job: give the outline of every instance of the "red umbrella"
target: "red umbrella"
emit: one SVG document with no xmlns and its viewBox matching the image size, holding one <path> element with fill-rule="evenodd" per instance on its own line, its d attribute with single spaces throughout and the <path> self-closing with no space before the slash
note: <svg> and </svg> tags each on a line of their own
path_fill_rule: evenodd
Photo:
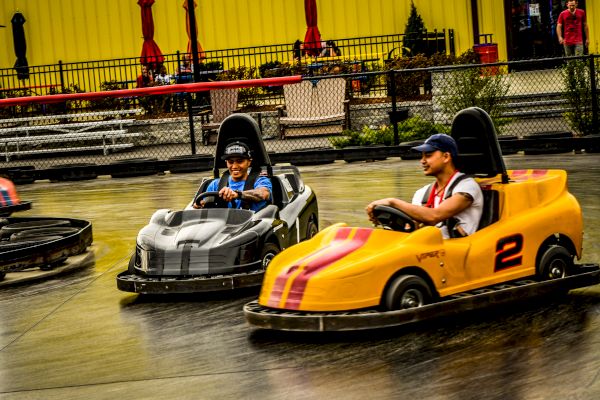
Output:
<svg viewBox="0 0 600 400">
<path fill-rule="evenodd" d="M 319 30 L 317 24 L 317 11 L 316 0 L 304 0 L 305 8 L 305 16 L 307 27 L 306 34 L 304 40 L 304 49 L 307 54 L 315 56 L 318 55 L 321 49 L 321 38 Z"/>
<path fill-rule="evenodd" d="M 138 4 L 141 8 L 142 27 L 143 37 L 144 39 L 140 61 L 141 64 L 146 65 L 152 68 L 164 62 L 164 57 L 160 49 L 154 39 L 154 25 L 151 7 L 154 4 L 155 0 L 138 0 Z"/>
<path fill-rule="evenodd" d="M 183 7 L 186 11 L 186 28 L 188 39 L 187 52 L 191 54 L 192 52 L 192 46 L 191 39 L 189 22 L 188 7 L 188 1 L 184 0 Z M 196 22 L 195 28 L 195 32 L 194 37 L 197 43 L 198 59 L 202 60 L 206 58 L 204 51 L 200 43 L 197 39 L 198 33 L 197 24 Z M 198 7 L 197 6 L 197 2 L 198 1 L 194 0 L 194 8 Z M 197 18 L 196 21 L 197 23 Z"/>
</svg>

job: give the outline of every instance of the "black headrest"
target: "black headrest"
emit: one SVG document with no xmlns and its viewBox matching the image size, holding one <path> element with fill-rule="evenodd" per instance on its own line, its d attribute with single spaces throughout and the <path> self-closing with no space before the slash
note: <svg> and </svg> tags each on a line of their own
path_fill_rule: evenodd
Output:
<svg viewBox="0 0 600 400">
<path fill-rule="evenodd" d="M 480 176 L 495 176 L 502 173 L 503 179 L 506 175 L 506 168 L 503 160 L 494 125 L 491 118 L 482 108 L 472 107 L 462 110 L 457 113 L 452 122 L 451 135 L 457 143 L 459 154 L 456 164 L 460 171 L 468 174 Z"/>
</svg>

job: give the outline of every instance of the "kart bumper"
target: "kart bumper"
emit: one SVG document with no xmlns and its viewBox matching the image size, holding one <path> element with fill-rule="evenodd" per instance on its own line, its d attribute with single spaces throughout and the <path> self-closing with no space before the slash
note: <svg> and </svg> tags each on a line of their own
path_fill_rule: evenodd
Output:
<svg viewBox="0 0 600 400">
<path fill-rule="evenodd" d="M 600 283 L 600 267 L 596 264 L 580 265 L 575 274 L 564 278 L 544 281 L 522 280 L 498 285 L 452 296 L 446 300 L 416 308 L 402 310 L 381 312 L 376 310 L 366 310 L 331 312 L 303 312 L 275 309 L 262 306 L 256 301 L 248 303 L 244 306 L 244 312 L 247 322 L 254 327 L 275 330 L 300 331 L 345 331 L 373 329 L 398 326 L 443 316 L 448 316 L 464 312 L 520 300 L 529 297 L 546 295 L 556 291 L 567 290 L 594 285 Z"/>
<path fill-rule="evenodd" d="M 193 293 L 202 292 L 215 292 L 232 290 L 251 287 L 259 287 L 262 283 L 264 270 L 251 271 L 251 272 L 226 275 L 207 276 L 169 277 L 156 277 L 133 274 L 127 271 L 120 273 L 117 277 L 117 286 L 119 290 L 136 293 L 145 294 Z"/>
</svg>

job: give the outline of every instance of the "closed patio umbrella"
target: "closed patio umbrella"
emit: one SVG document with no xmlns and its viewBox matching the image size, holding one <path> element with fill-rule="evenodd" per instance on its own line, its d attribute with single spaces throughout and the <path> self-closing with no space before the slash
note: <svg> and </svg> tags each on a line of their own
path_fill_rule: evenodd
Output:
<svg viewBox="0 0 600 400">
<path fill-rule="evenodd" d="M 306 53 L 310 55 L 317 56 L 321 49 L 321 36 L 317 24 L 317 11 L 316 0 L 304 0 L 305 12 L 305 16 L 307 27 L 307 29 L 304 40 L 304 49 Z"/>
<path fill-rule="evenodd" d="M 200 43 L 197 38 L 198 34 L 197 23 L 197 19 L 195 19 L 196 22 L 195 27 L 195 31 L 193 37 L 191 34 L 189 14 L 188 3 L 190 3 L 186 0 L 183 1 L 183 7 L 186 11 L 186 29 L 188 38 L 187 51 L 189 54 L 193 54 L 192 37 L 195 40 L 197 47 L 198 60 L 202 60 L 206 58 L 204 51 Z M 194 0 L 193 4 L 195 9 L 197 6 L 197 1 Z"/>
<path fill-rule="evenodd" d="M 18 12 L 13 15 L 11 20 L 12 26 L 14 49 L 17 59 L 14 65 L 19 80 L 24 80 L 29 78 L 29 71 L 28 62 L 26 56 L 26 40 L 23 26 L 26 20 L 22 13 Z"/>
<path fill-rule="evenodd" d="M 154 69 L 160 64 L 164 63 L 164 57 L 160 49 L 154 39 L 154 25 L 151 7 L 154 4 L 155 0 L 138 0 L 137 4 L 141 7 L 142 31 L 144 40 L 140 59 L 140 63 Z"/>
</svg>

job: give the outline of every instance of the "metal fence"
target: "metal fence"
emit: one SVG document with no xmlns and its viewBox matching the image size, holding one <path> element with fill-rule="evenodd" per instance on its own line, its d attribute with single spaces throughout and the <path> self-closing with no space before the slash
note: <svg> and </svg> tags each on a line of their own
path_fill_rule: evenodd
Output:
<svg viewBox="0 0 600 400">
<path fill-rule="evenodd" d="M 0 98 L 63 93 L 91 92 L 102 90 L 136 88 L 136 81 L 141 72 L 140 57 L 120 59 L 69 63 L 60 61 L 56 64 L 29 67 L 29 80 L 19 80 L 16 72 L 13 68 L 0 69 Z M 301 64 L 310 71 L 317 68 L 307 66 L 320 63 L 324 58 L 305 54 L 296 59 L 294 52 L 294 44 L 279 44 L 275 45 L 220 50 L 204 51 L 205 57 L 197 66 L 199 73 L 198 81 L 206 81 L 218 79 L 228 80 L 238 78 L 247 79 L 264 77 L 267 70 L 276 68 L 282 64 Z M 386 59 L 404 55 L 402 51 L 404 44 L 405 34 L 340 39 L 335 41 L 341 52 L 340 60 L 360 61 L 363 67 L 368 66 L 380 71 Z M 179 83 L 188 83 L 193 81 L 192 67 L 189 53 L 166 54 L 164 64 L 169 75 Z M 435 31 L 423 31 L 420 38 L 425 54 L 453 52 L 454 46 L 453 31 Z M 331 63 L 332 59 L 328 56 L 324 62 Z M 156 70 L 158 66 L 150 66 Z"/>
<path fill-rule="evenodd" d="M 598 150 L 600 56 L 587 56 L 563 59 L 559 67 L 544 70 L 547 60 L 520 62 L 451 66 L 405 70 L 297 77 L 295 82 L 283 85 L 267 80 L 182 85 L 107 93 L 98 97 L 74 94 L 0 101 L 0 172 L 26 175 L 33 170 L 47 172 L 36 177 L 51 178 L 47 171 L 63 171 L 79 168 L 118 176 L 121 170 L 142 172 L 141 166 L 173 172 L 209 168 L 220 121 L 232 112 L 247 112 L 257 120 L 267 149 L 276 162 L 304 163 L 354 159 L 358 148 L 362 158 L 378 158 L 378 149 L 387 148 L 387 153 L 411 158 L 410 145 L 436 132 L 449 132 L 452 116 L 460 109 L 471 106 L 481 106 L 491 115 L 502 140 L 511 140 L 525 151 L 534 141 L 539 145 L 545 139 L 575 139 L 555 147 L 544 147 L 548 151 Z M 19 117 L 19 108 L 34 108 L 44 111 L 33 117 Z M 218 89 L 204 91 L 214 84 L 222 83 Z M 594 139 L 576 142 L 579 137 Z M 522 70 L 524 62 L 529 68 Z"/>
</svg>

